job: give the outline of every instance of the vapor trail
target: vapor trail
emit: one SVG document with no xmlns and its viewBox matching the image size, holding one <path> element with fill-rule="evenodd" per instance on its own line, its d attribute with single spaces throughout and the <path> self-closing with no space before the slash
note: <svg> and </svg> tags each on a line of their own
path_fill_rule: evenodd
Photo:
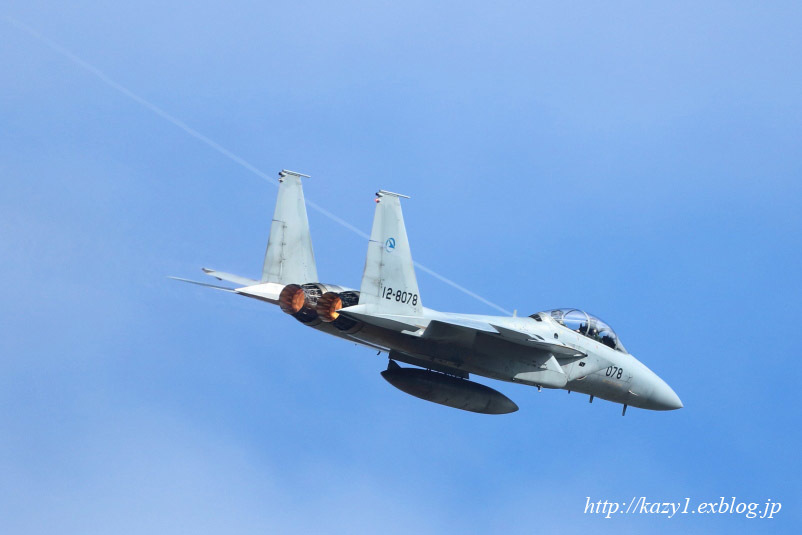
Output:
<svg viewBox="0 0 802 535">
<path fill-rule="evenodd" d="M 115 81 L 98 68 L 82 59 L 64 47 L 27 25 L 11 17 L 5 16 L 8 22 L 37 39 L 53 50 L 92 74 L 104 83 L 185 132 L 274 186 L 278 186 L 278 181 L 256 167 L 244 159 L 188 125 L 176 117 Z M 481 302 L 505 314 L 511 314 L 506 309 L 482 297 L 418 262 L 414 262 L 416 267 L 448 285 Z M 306 205 L 336 223 L 365 239 L 369 239 L 369 235 L 316 203 L 307 200 Z"/>
</svg>

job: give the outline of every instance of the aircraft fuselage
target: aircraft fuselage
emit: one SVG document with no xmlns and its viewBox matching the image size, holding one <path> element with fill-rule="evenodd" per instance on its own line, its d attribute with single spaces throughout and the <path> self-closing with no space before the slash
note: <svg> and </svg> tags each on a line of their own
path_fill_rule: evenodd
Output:
<svg viewBox="0 0 802 535">
<path fill-rule="evenodd" d="M 376 194 L 374 219 L 360 289 L 356 290 L 319 282 L 301 184 L 302 174 L 283 170 L 261 277 L 257 280 L 204 268 L 206 274 L 236 284 L 237 288 L 213 287 L 271 303 L 309 327 L 387 353 L 390 362 L 382 377 L 401 390 L 423 399 L 469 411 L 501 414 L 518 410 L 514 402 L 489 387 L 466 381 L 471 375 L 543 388 L 575 391 L 625 405 L 655 410 L 681 409 L 682 403 L 672 389 L 659 377 L 625 350 L 613 329 L 599 318 L 577 309 L 556 309 L 527 317 L 478 315 L 442 312 L 423 307 L 401 208 L 401 194 L 381 190 Z M 413 365 L 420 369 L 401 368 L 397 362 Z"/>
<path fill-rule="evenodd" d="M 370 325 L 363 325 L 355 332 L 347 334 L 326 323 L 319 323 L 313 328 L 387 353 L 392 351 L 397 360 L 425 367 L 422 362 L 428 362 L 447 372 L 453 370 L 501 381 L 521 383 L 546 388 L 569 390 L 613 402 L 650 410 L 671 410 L 681 408 L 682 404 L 677 395 L 660 377 L 630 354 L 618 351 L 594 340 L 589 339 L 546 317 L 539 322 L 529 317 L 513 317 L 447 313 L 426 309 L 419 325 L 423 331 L 431 320 L 446 318 L 483 322 L 529 333 L 551 340 L 557 340 L 586 354 L 563 367 L 567 380 L 565 386 L 555 386 L 546 380 L 539 382 L 536 376 L 529 381 L 515 378 L 518 374 L 540 373 L 540 359 L 526 348 L 512 343 L 501 344 L 495 340 L 490 348 L 481 340 L 485 333 L 455 338 L 446 341 L 430 341 L 418 336 Z M 404 361 L 405 354 L 414 358 Z"/>
</svg>

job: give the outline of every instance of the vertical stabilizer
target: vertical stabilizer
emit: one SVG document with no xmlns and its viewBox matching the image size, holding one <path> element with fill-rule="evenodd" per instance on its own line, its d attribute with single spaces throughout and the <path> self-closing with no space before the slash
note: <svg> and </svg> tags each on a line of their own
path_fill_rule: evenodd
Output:
<svg viewBox="0 0 802 535">
<path fill-rule="evenodd" d="M 316 268 L 303 192 L 300 178 L 309 176 L 283 169 L 279 174 L 279 184 L 277 200 L 264 262 L 261 281 L 285 284 L 301 284 L 319 281 Z"/>
<path fill-rule="evenodd" d="M 365 267 L 360 290 L 359 305 L 366 305 L 370 313 L 406 315 L 421 315 L 422 307 L 420 296 L 401 208 L 400 198 L 405 196 L 381 190 L 377 195 L 375 215 L 369 243 Z"/>
</svg>

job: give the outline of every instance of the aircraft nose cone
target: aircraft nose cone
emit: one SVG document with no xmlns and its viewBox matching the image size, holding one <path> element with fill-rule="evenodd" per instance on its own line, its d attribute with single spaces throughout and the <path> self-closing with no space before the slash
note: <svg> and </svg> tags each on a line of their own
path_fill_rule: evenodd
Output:
<svg viewBox="0 0 802 535">
<path fill-rule="evenodd" d="M 650 402 L 652 410 L 674 410 L 683 408 L 683 405 L 680 399 L 670 386 L 661 379 L 659 379 L 655 385 L 650 398 Z"/>
</svg>

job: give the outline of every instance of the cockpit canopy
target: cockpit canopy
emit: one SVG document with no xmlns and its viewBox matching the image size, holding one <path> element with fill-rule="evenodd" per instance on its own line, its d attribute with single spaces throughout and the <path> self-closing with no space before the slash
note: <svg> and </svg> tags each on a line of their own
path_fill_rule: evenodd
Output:
<svg viewBox="0 0 802 535">
<path fill-rule="evenodd" d="M 616 350 L 626 353 L 626 350 L 611 327 L 599 318 L 578 309 L 563 308 L 565 309 L 554 309 L 540 314 L 547 315 L 560 324 L 585 336 L 595 340 Z"/>
</svg>

